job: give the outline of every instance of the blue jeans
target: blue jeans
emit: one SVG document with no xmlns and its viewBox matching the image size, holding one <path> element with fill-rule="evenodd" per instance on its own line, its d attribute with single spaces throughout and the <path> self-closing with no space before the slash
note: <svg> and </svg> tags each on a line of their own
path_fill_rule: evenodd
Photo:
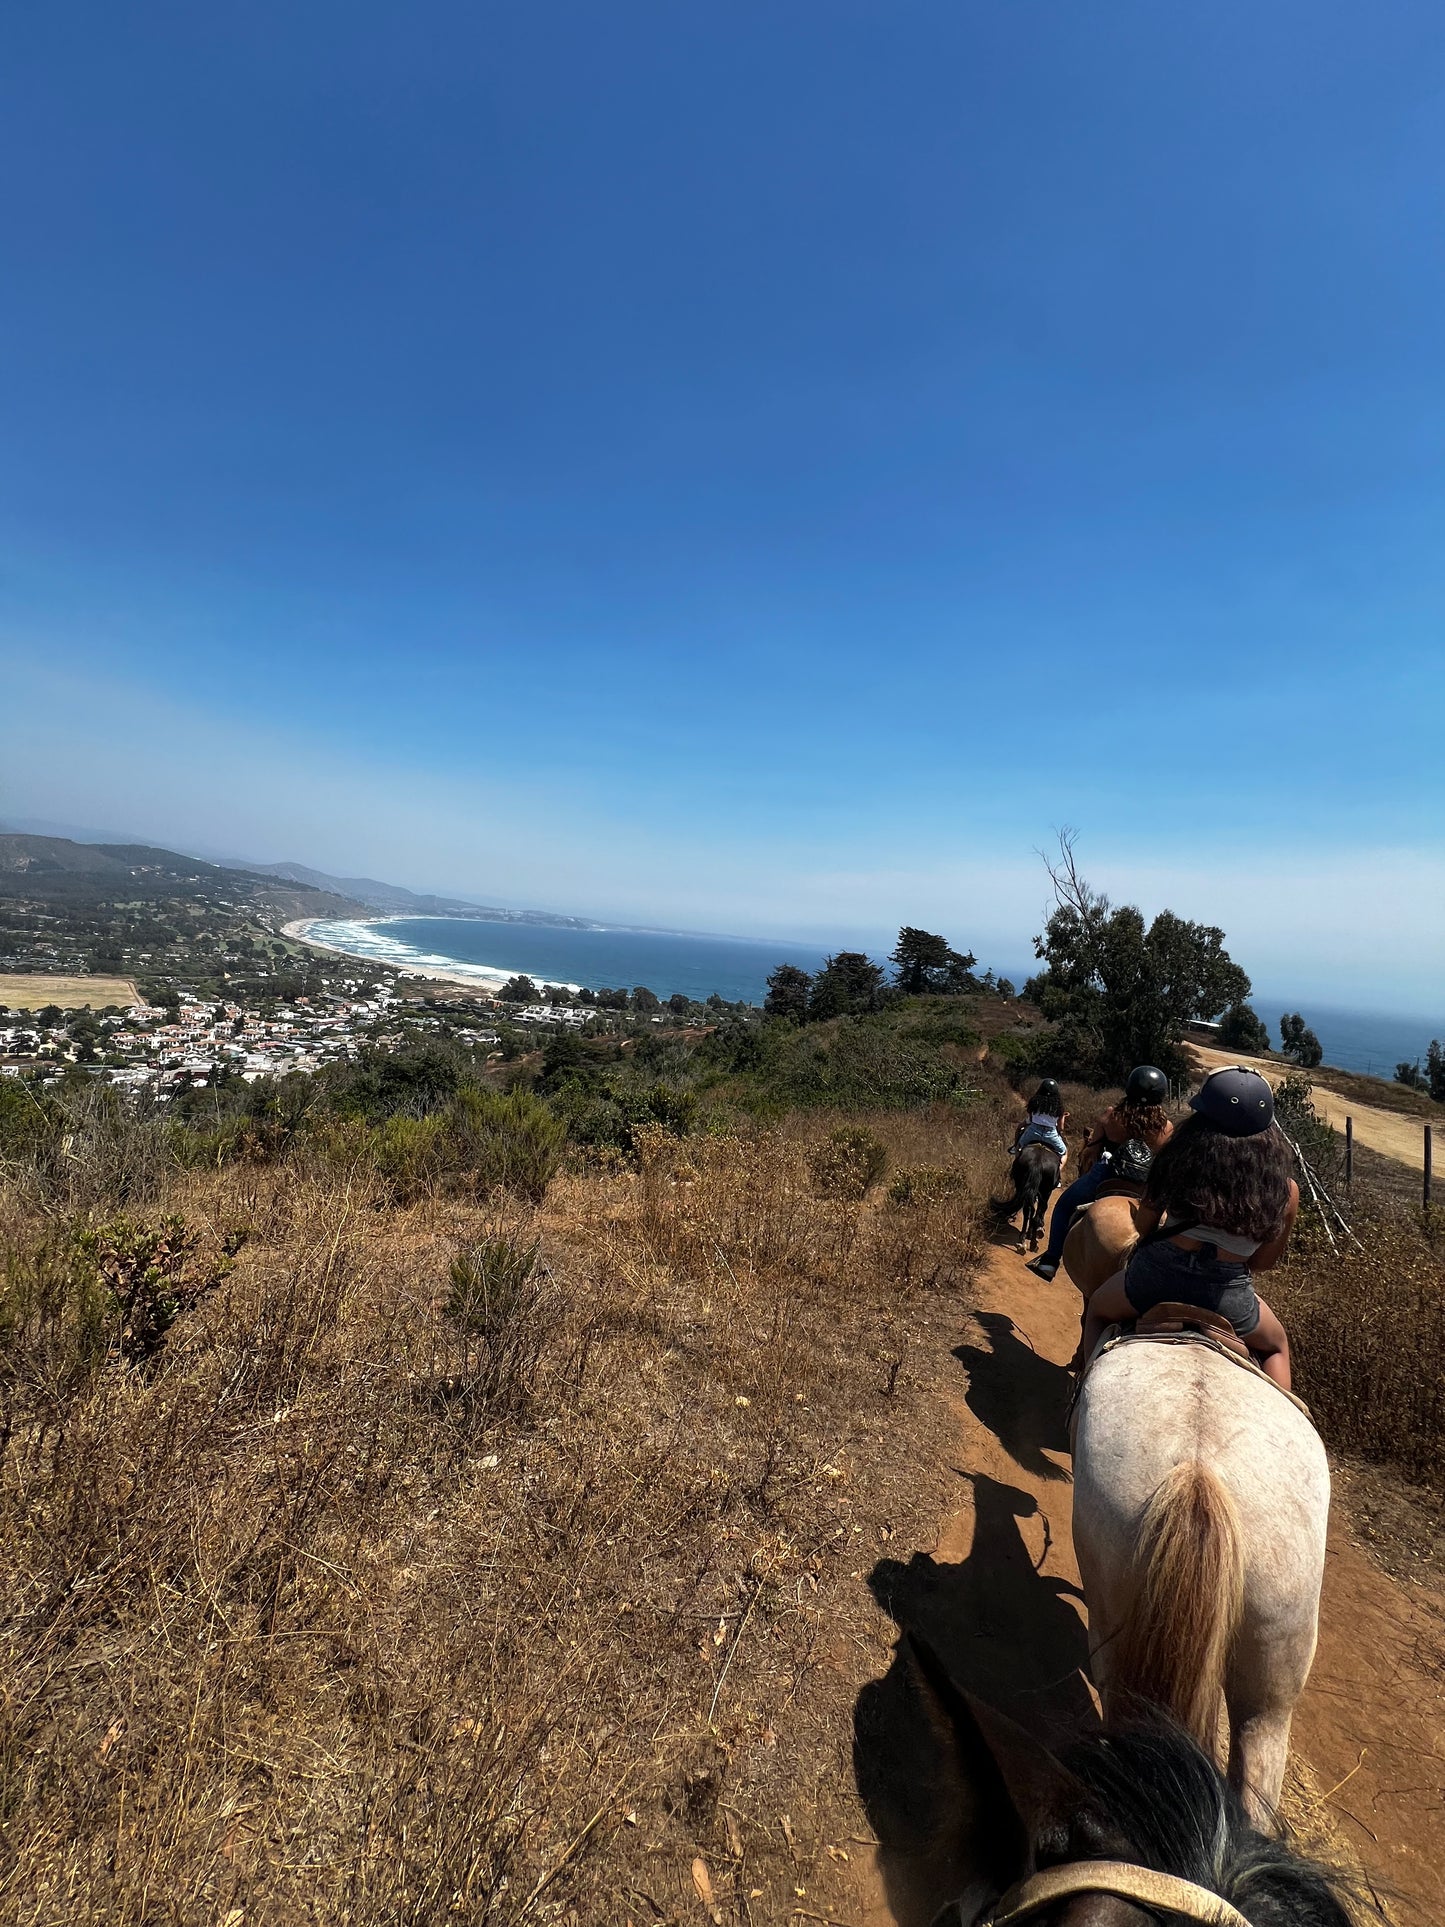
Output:
<svg viewBox="0 0 1445 1927">
<path fill-rule="evenodd" d="M 1046 1143 L 1054 1149 L 1062 1160 L 1066 1153 L 1066 1145 L 1059 1130 L 1035 1124 L 1028 1124 L 1023 1131 L 1018 1144 L 1018 1150 L 1037 1142 Z"/>
<path fill-rule="evenodd" d="M 1092 1168 L 1075 1179 L 1060 1195 L 1053 1209 L 1047 1246 L 1039 1262 L 1047 1262 L 1055 1266 L 1060 1262 L 1066 1237 L 1076 1211 L 1096 1197 L 1109 1173 L 1109 1161 L 1101 1156 Z"/>
</svg>

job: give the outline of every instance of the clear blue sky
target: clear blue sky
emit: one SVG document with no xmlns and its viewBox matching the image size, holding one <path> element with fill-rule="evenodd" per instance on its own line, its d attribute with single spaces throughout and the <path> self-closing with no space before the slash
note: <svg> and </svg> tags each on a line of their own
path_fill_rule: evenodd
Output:
<svg viewBox="0 0 1445 1927">
<path fill-rule="evenodd" d="M 1262 984 L 1435 1013 L 1445 998 L 1445 16 L 1436 5 L 939 3 L 771 0 L 769 5 L 256 3 L 233 6 L 77 4 L 7 8 L 0 57 L 0 684 L 8 693 L 0 810 L 551 907 L 693 927 L 843 937 L 919 919 L 1010 962 L 1025 955 L 1046 894 L 1034 847 L 1073 823 L 1088 871 L 1120 896 L 1218 921 Z"/>
</svg>

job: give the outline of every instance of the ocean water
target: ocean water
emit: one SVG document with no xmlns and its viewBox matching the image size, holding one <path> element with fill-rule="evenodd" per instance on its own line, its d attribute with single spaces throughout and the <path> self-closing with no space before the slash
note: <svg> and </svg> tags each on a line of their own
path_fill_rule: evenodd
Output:
<svg viewBox="0 0 1445 1927">
<path fill-rule="evenodd" d="M 414 970 L 445 970 L 493 989 L 519 971 L 539 982 L 591 988 L 646 986 L 664 998 L 678 991 L 700 1001 L 715 992 L 730 1001 L 763 1002 L 768 974 L 782 961 L 813 971 L 821 965 L 825 951 L 804 944 L 626 929 L 575 929 L 452 918 L 397 918 L 372 921 L 318 921 L 309 926 L 314 939 L 354 955 Z M 1423 1058 L 1431 1038 L 1445 1039 L 1445 1009 L 1434 1019 L 1292 1002 L 1319 1036 L 1327 1062 L 1340 1068 L 1392 1077 L 1397 1061 Z M 1280 1010 L 1266 995 L 1252 999 L 1277 1046 Z M 1021 983 L 1029 969 L 1006 973 Z"/>
<path fill-rule="evenodd" d="M 316 921 L 308 926 L 312 938 L 351 954 L 413 970 L 437 969 L 472 979 L 483 987 L 494 988 L 516 973 L 525 973 L 540 984 L 557 983 L 592 989 L 645 986 L 664 998 L 678 992 L 700 1001 L 715 992 L 728 1001 L 763 1002 L 768 974 L 784 961 L 813 972 L 821 966 L 825 952 L 803 944 L 622 929 L 576 929 L 454 918 L 398 918 L 375 921 Z"/>
<path fill-rule="evenodd" d="M 1298 1011 L 1320 1039 L 1326 1063 L 1342 1069 L 1391 1078 L 1399 1061 L 1423 1061 L 1431 1039 L 1445 1040 L 1445 1009 L 1434 1018 L 1372 1012 L 1290 1001 L 1289 1011 Z M 1250 1000 L 1269 1029 L 1273 1047 L 1279 1047 L 1279 1017 L 1285 1006 L 1276 1007 L 1260 994 Z"/>
</svg>

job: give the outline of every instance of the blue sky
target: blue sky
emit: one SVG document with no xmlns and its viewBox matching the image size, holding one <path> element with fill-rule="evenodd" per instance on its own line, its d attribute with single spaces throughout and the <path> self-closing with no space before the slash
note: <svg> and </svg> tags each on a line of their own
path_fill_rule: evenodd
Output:
<svg viewBox="0 0 1445 1927">
<path fill-rule="evenodd" d="M 0 82 L 0 238 L 0 684 L 7 692 L 0 816 L 60 820 L 524 903 L 689 927 L 839 939 L 921 920 L 1011 962 L 1026 954 L 1046 898 L 1036 847 L 1072 823 L 1088 871 L 1117 895 L 1223 923 L 1235 954 L 1270 989 L 1435 1012 L 1445 996 L 1445 234 L 1445 18 L 1436 6 L 1036 4 L 500 5 L 255 4 L 226 10 L 140 3 L 9 10 Z"/>
</svg>

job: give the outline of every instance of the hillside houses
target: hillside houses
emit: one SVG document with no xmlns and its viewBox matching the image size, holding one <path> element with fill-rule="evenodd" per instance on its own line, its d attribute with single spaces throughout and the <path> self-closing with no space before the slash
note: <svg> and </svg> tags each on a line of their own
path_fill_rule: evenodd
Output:
<svg viewBox="0 0 1445 1927">
<path fill-rule="evenodd" d="M 380 992 L 374 996 L 303 998 L 264 1014 L 231 1002 L 214 1003 L 184 994 L 173 1007 L 137 1005 L 117 1016 L 77 1023 L 73 1012 L 59 1023 L 43 1025 L 35 1013 L 0 1021 L 0 1075 L 39 1071 L 44 1082 L 54 1081 L 71 1065 L 88 1067 L 124 1088 L 165 1090 L 208 1082 L 221 1073 L 234 1073 L 246 1080 L 307 1070 L 354 1054 L 363 1038 L 385 1014 L 392 998 Z"/>
</svg>

